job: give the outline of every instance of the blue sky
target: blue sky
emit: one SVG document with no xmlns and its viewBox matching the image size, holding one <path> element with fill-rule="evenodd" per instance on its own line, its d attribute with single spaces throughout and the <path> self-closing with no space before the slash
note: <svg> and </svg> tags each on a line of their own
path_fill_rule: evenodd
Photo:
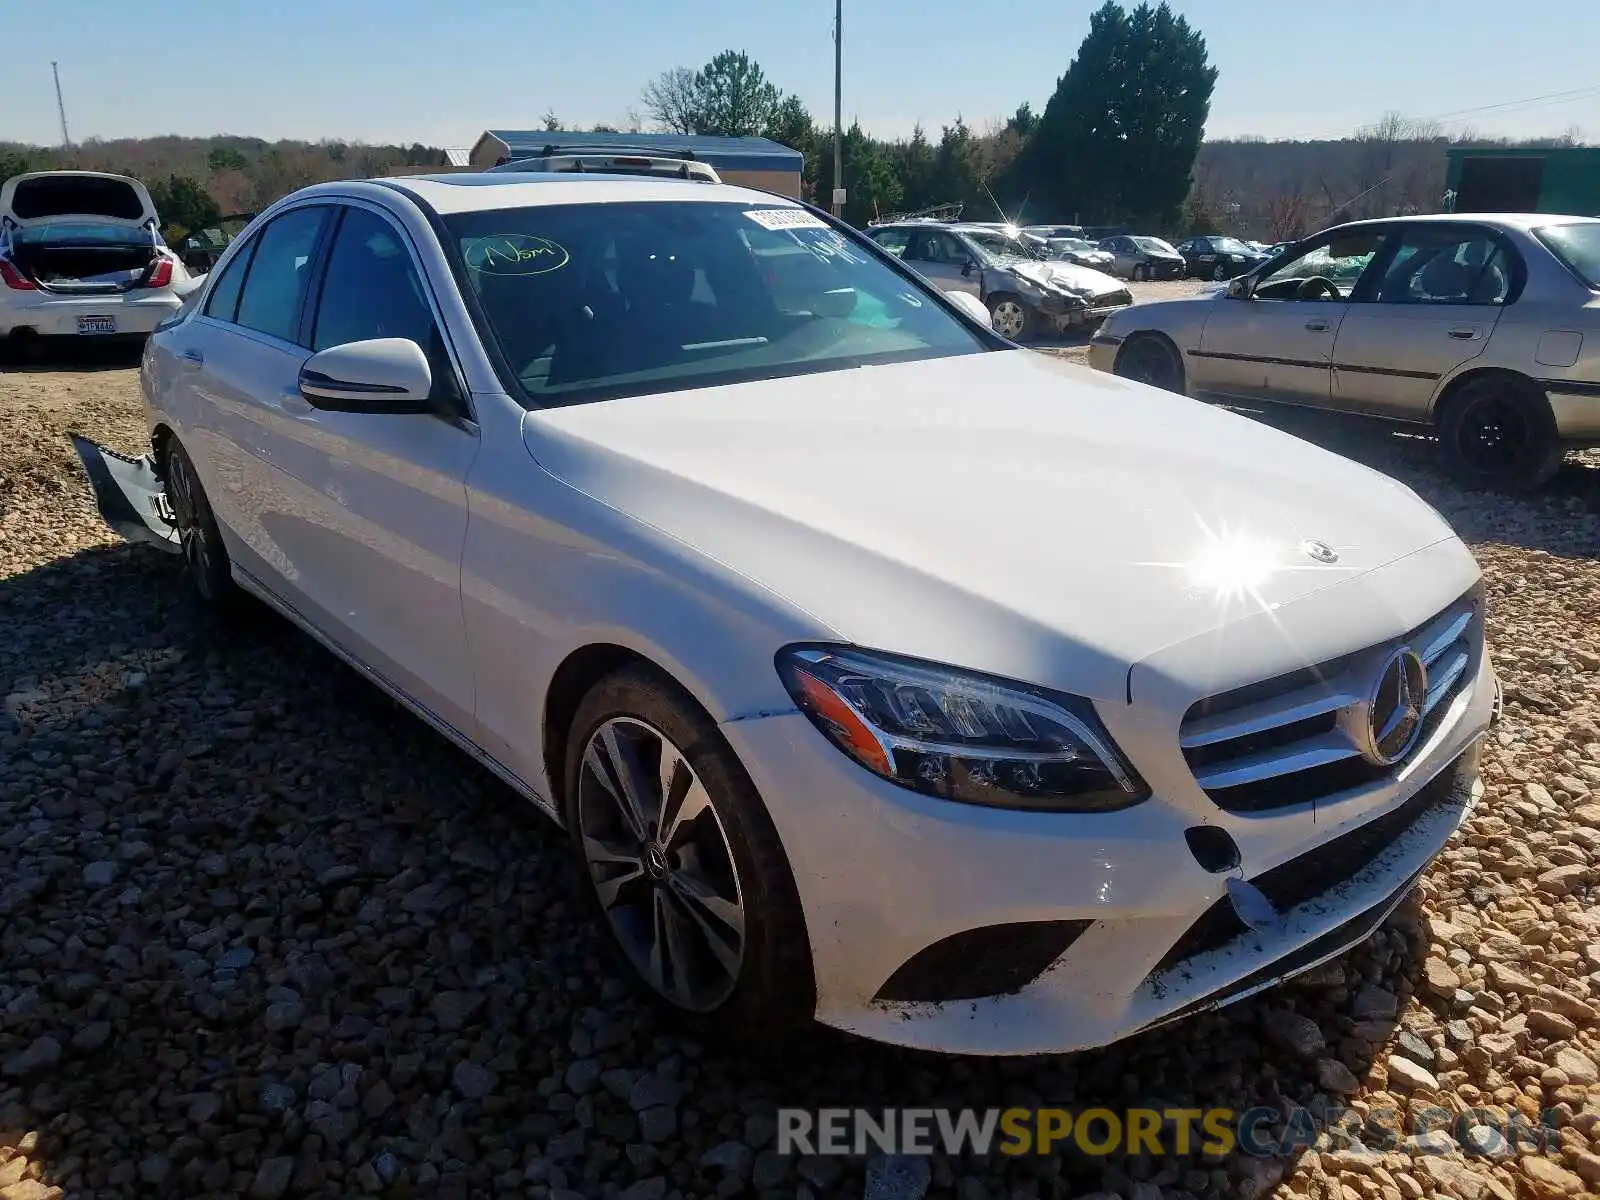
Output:
<svg viewBox="0 0 1600 1200">
<path fill-rule="evenodd" d="M 6 6 L 6 69 L 0 73 L 0 140 L 57 141 L 58 127 L 49 63 L 59 59 L 72 138 L 221 133 L 467 146 L 483 128 L 533 126 L 548 108 L 573 124 L 620 123 L 646 79 L 672 65 L 698 66 L 724 47 L 747 50 L 782 89 L 799 93 L 819 119 L 832 117 L 832 0 L 565 3 L 552 0 L 283 0 L 247 5 L 235 0 L 166 0 L 153 7 L 123 0 L 17 1 Z M 1333 0 L 1174 0 L 1174 5 L 1205 33 L 1220 75 L 1208 131 L 1213 136 L 1340 136 L 1392 109 L 1494 134 L 1557 133 L 1573 125 L 1600 142 L 1600 0 Z M 1040 109 L 1073 56 L 1095 3 L 1020 4 L 1009 0 L 846 0 L 844 110 L 875 134 L 901 136 L 920 120 L 933 133 L 960 114 L 977 127 L 1028 100 Z M 1581 89 L 1589 93 L 1563 102 L 1511 103 Z"/>
</svg>

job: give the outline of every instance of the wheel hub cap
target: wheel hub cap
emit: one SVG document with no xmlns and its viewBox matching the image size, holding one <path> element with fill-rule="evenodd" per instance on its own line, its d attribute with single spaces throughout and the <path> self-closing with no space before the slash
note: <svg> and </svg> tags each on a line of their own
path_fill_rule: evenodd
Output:
<svg viewBox="0 0 1600 1200">
<path fill-rule="evenodd" d="M 652 841 L 646 847 L 643 861 L 646 873 L 653 883 L 661 883 L 666 880 L 670 869 L 665 848 L 658 843 Z"/>
</svg>

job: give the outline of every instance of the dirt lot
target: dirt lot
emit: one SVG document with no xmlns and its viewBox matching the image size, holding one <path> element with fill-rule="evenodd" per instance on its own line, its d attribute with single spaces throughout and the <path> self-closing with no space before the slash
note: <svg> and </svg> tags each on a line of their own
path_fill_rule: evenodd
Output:
<svg viewBox="0 0 1600 1200">
<path fill-rule="evenodd" d="M 266 616 L 235 629 L 201 618 L 160 555 L 118 544 L 97 519 L 64 437 L 73 428 L 137 452 L 143 435 L 133 370 L 57 366 L 0 379 L 0 1198 L 349 1195 L 596 1197 L 732 1196 L 871 1197 L 1303 1197 L 1326 1200 L 1567 1196 L 1600 1189 L 1600 464 L 1572 461 L 1549 494 L 1528 503 L 1454 491 L 1434 473 L 1427 443 L 1334 426 L 1316 435 L 1407 481 L 1447 515 L 1481 558 L 1492 594 L 1491 644 L 1506 684 L 1507 713 L 1487 748 L 1485 801 L 1406 907 L 1369 941 L 1312 975 L 1247 1002 L 1096 1054 L 1017 1061 L 945 1060 L 875 1047 L 819 1032 L 770 1062 L 731 1057 L 676 1037 L 609 967 L 598 932 L 575 917 L 572 874 L 561 840 L 503 788 L 297 633 Z M 772 1151 L 775 1107 L 1046 1104 L 1275 1110 L 1274 1130 L 1341 1106 L 1371 1154 L 1323 1143 L 1281 1159 L 1062 1155 L 1021 1160 L 789 1160 Z M 1492 1130 L 1514 1110 L 1553 1126 L 1549 1147 L 1510 1149 Z M 1418 1126 L 1444 1109 L 1477 1156 Z"/>
</svg>

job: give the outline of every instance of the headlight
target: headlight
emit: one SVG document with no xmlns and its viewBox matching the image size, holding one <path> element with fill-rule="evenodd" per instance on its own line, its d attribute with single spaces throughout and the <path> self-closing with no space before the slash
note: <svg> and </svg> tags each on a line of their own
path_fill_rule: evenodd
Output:
<svg viewBox="0 0 1600 1200">
<path fill-rule="evenodd" d="M 879 776 L 912 790 L 958 802 L 996 807 L 1053 811 L 1100 812 L 1124 808 L 1149 798 L 1149 790 L 1103 732 L 1087 700 L 949 667 L 844 647 L 794 646 L 778 653 L 779 674 L 797 705 L 835 746 Z"/>
<path fill-rule="evenodd" d="M 1046 289 L 1034 280 L 1022 275 L 1013 275 L 1019 291 L 1027 295 L 1042 296 Z"/>
</svg>

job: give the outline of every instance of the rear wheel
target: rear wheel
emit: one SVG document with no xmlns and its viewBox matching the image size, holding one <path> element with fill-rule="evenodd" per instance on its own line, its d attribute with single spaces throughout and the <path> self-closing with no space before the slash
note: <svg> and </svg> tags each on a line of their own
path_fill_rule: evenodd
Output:
<svg viewBox="0 0 1600 1200">
<path fill-rule="evenodd" d="M 808 941 L 795 885 L 771 819 L 744 770 L 705 712 L 666 676 L 643 666 L 626 668 L 600 681 L 578 706 L 564 770 L 566 818 L 593 903 L 632 974 L 653 996 L 703 1037 L 747 1042 L 767 1041 L 811 1019 L 815 1001 Z"/>
<path fill-rule="evenodd" d="M 180 443 L 174 439 L 167 453 L 164 471 L 166 491 L 178 531 L 186 575 L 199 598 L 208 606 L 220 607 L 232 600 L 234 592 L 229 559 L 209 503 L 190 458 Z"/>
<path fill-rule="evenodd" d="M 1032 311 L 1016 296 L 1003 294 L 991 298 L 989 305 L 992 329 L 1002 336 L 1014 341 L 1019 341 L 1032 336 L 1035 331 L 1035 323 Z"/>
<path fill-rule="evenodd" d="M 1447 472 L 1464 486 L 1513 492 L 1531 491 L 1547 483 L 1559 468 L 1564 454 L 1548 401 L 1542 391 L 1529 381 L 1510 374 L 1492 374 L 1473 378 L 1447 399 L 1437 420 L 1441 452 Z"/>
<path fill-rule="evenodd" d="M 1142 333 L 1130 336 L 1122 346 L 1115 361 L 1114 372 L 1118 376 L 1147 385 L 1182 394 L 1185 389 L 1183 367 L 1175 346 L 1162 335 Z"/>
</svg>

